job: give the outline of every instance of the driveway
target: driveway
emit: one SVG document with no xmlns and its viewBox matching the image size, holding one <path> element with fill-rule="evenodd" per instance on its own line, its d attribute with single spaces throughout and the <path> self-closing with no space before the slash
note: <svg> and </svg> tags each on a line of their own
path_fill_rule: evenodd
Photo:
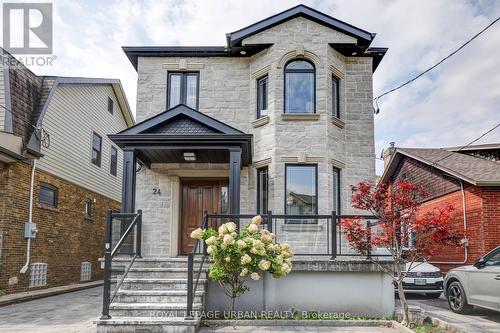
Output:
<svg viewBox="0 0 500 333">
<path fill-rule="evenodd" d="M 0 307 L 0 332 L 5 333 L 13 333 L 17 332 L 30 333 L 96 333 L 96 327 L 93 323 L 100 315 L 102 303 L 102 287 L 88 289 L 34 300 L 3 307 Z"/>
<path fill-rule="evenodd" d="M 500 332 L 500 312 L 474 307 L 473 312 L 469 315 L 462 315 L 454 313 L 450 309 L 443 295 L 438 299 L 429 299 L 422 296 L 414 295 L 407 295 L 408 302 L 413 305 L 417 305 L 424 309 L 428 315 L 445 321 L 461 329 L 465 332 L 478 333 L 496 333 Z"/>
</svg>

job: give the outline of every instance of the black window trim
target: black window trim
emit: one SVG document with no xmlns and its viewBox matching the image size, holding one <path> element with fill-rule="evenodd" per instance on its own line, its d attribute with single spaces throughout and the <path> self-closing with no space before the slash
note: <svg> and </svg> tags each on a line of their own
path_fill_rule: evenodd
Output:
<svg viewBox="0 0 500 333">
<path fill-rule="evenodd" d="M 167 71 L 167 81 L 166 102 L 167 110 L 175 106 L 170 106 L 170 96 L 171 76 L 181 74 L 181 84 L 180 82 L 181 88 L 180 95 L 181 102 L 180 104 L 186 105 L 186 89 L 183 87 L 187 86 L 186 76 L 191 75 L 196 75 L 197 81 L 197 88 L 196 95 L 197 93 L 196 106 L 196 110 L 199 110 L 200 88 L 200 71 Z"/>
<path fill-rule="evenodd" d="M 341 112 L 340 107 L 341 106 L 340 101 L 340 88 L 341 82 L 340 78 L 332 74 L 332 92 L 331 90 L 332 96 L 332 116 L 336 117 L 336 118 L 340 119 Z M 337 98 L 335 101 L 333 98 L 334 89 L 333 82 L 336 81 L 336 92 Z M 335 110 L 335 106 L 336 108 L 336 113 Z"/>
<path fill-rule="evenodd" d="M 268 116 L 269 113 L 268 108 L 268 96 L 269 80 L 269 76 L 270 75 L 266 74 L 256 79 L 256 109 L 256 119 L 259 119 L 263 117 Z M 267 114 L 265 115 L 261 115 L 261 108 L 259 96 L 259 85 L 261 81 L 262 81 L 265 80 L 266 82 L 266 89 L 265 93 L 266 97 L 266 108 Z"/>
<path fill-rule="evenodd" d="M 115 146 L 111 145 L 110 154 L 110 174 L 114 176 L 117 176 L 118 164 L 118 150 Z M 115 155 L 116 157 L 116 161 L 113 170 L 113 151 L 117 152 L 116 153 Z"/>
<path fill-rule="evenodd" d="M 319 207 L 318 202 L 319 204 L 318 191 L 318 164 L 296 163 L 285 163 L 284 168 L 285 168 L 284 173 L 284 215 L 288 215 L 287 212 L 287 205 L 286 201 L 287 189 L 287 167 L 290 166 L 309 167 L 313 166 L 315 171 L 315 197 L 316 201 L 315 205 L 316 209 L 315 213 L 310 215 L 318 215 Z M 284 224 L 296 224 L 298 223 L 287 219 Z M 318 224 L 318 219 L 312 219 L 311 218 L 312 222 L 306 224 Z"/>
<path fill-rule="evenodd" d="M 108 112 L 112 115 L 113 115 L 114 103 L 113 99 L 109 96 L 108 97 L 108 104 L 107 109 L 108 107 Z"/>
<path fill-rule="evenodd" d="M 337 204 L 336 202 L 338 208 L 336 212 L 337 216 L 341 214 L 341 169 L 334 166 L 332 172 L 335 173 L 336 171 L 338 179 L 337 182 L 337 189 L 333 188 L 332 191 L 336 191 L 337 200 Z M 333 181 L 332 184 L 333 186 Z"/>
<path fill-rule="evenodd" d="M 284 67 L 283 74 L 283 102 L 284 106 L 283 113 L 288 114 L 316 114 L 317 111 L 316 106 L 316 67 L 313 62 L 307 59 L 303 58 L 294 58 L 287 62 Z M 287 93 L 286 84 L 286 73 L 313 73 L 313 113 L 304 112 L 300 113 L 291 113 L 287 112 L 286 97 L 286 91 Z M 305 61 L 311 64 L 313 68 L 312 70 L 297 69 L 287 70 L 288 65 L 295 61 Z"/>
<path fill-rule="evenodd" d="M 103 143 L 102 136 L 101 136 L 94 131 L 93 132 L 91 144 L 91 164 L 92 164 L 100 168 L 102 164 L 102 145 Z M 94 150 L 94 136 L 96 136 L 100 138 L 100 142 L 98 158 L 98 164 L 94 163 L 92 158 L 92 154 Z"/>
<path fill-rule="evenodd" d="M 263 211 L 261 212 L 260 202 L 261 186 L 262 186 L 260 180 L 259 173 L 265 170 L 267 175 L 266 178 L 266 189 L 268 193 L 266 207 L 267 205 L 267 210 L 269 210 L 269 168 L 268 166 L 264 166 L 256 169 L 257 173 L 257 213 L 260 214 L 267 213 L 267 211 Z"/>
<path fill-rule="evenodd" d="M 39 204 L 46 207 L 57 208 L 58 206 L 58 188 L 55 186 L 49 183 L 44 182 L 40 182 L 39 187 Z M 55 192 L 54 193 L 54 203 L 53 205 L 49 203 L 45 202 L 42 201 L 41 198 L 40 194 L 42 189 Z"/>
</svg>

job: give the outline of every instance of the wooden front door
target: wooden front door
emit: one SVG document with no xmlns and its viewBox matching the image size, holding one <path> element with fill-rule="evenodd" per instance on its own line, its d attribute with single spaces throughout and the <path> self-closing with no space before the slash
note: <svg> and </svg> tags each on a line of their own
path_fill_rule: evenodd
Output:
<svg viewBox="0 0 500 333">
<path fill-rule="evenodd" d="M 228 213 L 227 209 L 228 205 L 228 184 L 227 180 L 222 180 L 182 180 L 182 194 L 180 227 L 179 254 L 186 254 L 192 251 L 195 242 L 190 237 L 191 232 L 201 226 L 204 209 L 211 213 Z"/>
</svg>

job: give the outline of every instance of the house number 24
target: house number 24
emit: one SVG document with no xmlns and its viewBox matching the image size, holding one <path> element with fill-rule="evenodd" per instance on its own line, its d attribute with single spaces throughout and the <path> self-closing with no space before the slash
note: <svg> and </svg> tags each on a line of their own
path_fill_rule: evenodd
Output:
<svg viewBox="0 0 500 333">
<path fill-rule="evenodd" d="M 161 195 L 161 191 L 160 188 L 155 187 L 154 189 L 153 187 L 153 194 L 156 195 Z"/>
</svg>

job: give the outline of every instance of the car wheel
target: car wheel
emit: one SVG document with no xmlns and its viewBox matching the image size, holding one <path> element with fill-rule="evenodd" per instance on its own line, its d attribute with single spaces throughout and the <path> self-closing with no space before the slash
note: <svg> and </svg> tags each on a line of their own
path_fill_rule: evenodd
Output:
<svg viewBox="0 0 500 333">
<path fill-rule="evenodd" d="M 424 295 L 428 298 L 435 299 L 436 299 L 440 297 L 441 295 L 441 293 L 428 293 Z"/>
<path fill-rule="evenodd" d="M 456 313 L 465 314 L 471 312 L 472 306 L 467 303 L 465 292 L 462 286 L 459 281 L 454 281 L 448 286 L 447 293 L 447 300 L 450 307 L 452 311 Z"/>
</svg>

